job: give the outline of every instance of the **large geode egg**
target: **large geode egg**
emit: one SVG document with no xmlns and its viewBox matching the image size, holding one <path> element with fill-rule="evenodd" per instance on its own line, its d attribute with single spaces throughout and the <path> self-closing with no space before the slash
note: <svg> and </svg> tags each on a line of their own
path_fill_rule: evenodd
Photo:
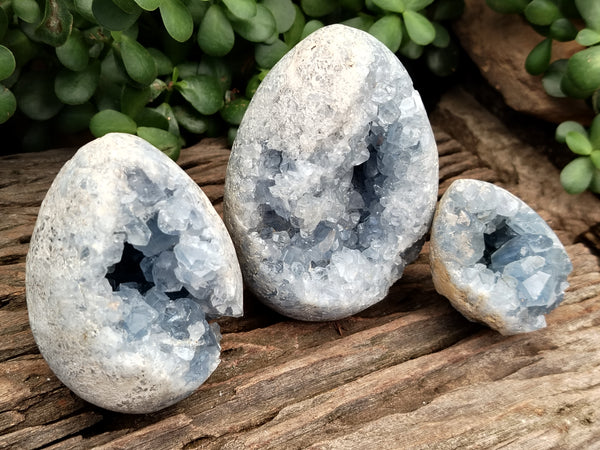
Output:
<svg viewBox="0 0 600 450">
<path fill-rule="evenodd" d="M 479 321 L 506 335 L 532 331 L 546 327 L 544 315 L 558 306 L 568 285 L 567 278 L 572 269 L 572 265 L 564 248 L 556 235 L 544 220 L 530 207 L 521 200 L 504 189 L 483 181 L 462 179 L 452 183 L 444 194 L 438 206 L 431 230 L 430 253 L 433 280 L 437 291 L 448 298 L 456 309 L 472 321 Z"/>
<path fill-rule="evenodd" d="M 438 178 L 437 148 L 423 104 L 407 72 L 393 53 L 368 33 L 341 25 L 332 25 L 314 32 L 283 57 L 264 79 L 252 100 L 239 128 L 228 165 L 225 192 L 225 221 L 235 243 L 246 283 L 264 302 L 284 315 L 303 320 L 334 320 L 354 314 L 381 300 L 409 262 L 416 258 L 430 224 L 437 196 Z"/>
<path fill-rule="evenodd" d="M 57 377 L 80 397 L 103 408 L 130 413 L 144 413 L 164 408 L 191 394 L 218 365 L 220 350 L 218 325 L 207 323 L 207 318 L 242 314 L 242 280 L 233 245 L 220 218 L 200 188 L 172 161 L 158 150 L 138 137 L 122 134 L 109 134 L 82 147 L 57 175 L 42 204 L 31 240 L 26 267 L 26 292 L 31 328 L 40 351 Z"/>
</svg>

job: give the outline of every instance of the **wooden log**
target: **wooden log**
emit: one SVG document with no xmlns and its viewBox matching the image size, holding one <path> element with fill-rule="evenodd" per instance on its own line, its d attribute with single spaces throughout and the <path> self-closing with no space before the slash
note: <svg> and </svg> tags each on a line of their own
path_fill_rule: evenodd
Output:
<svg viewBox="0 0 600 450">
<path fill-rule="evenodd" d="M 600 442 L 600 247 L 600 211 L 598 199 L 588 193 L 574 198 L 561 191 L 557 170 L 539 149 L 523 144 L 466 93 L 457 90 L 446 96 L 432 116 L 440 155 L 440 194 L 457 178 L 471 177 L 495 182 L 524 199 L 548 221 L 565 244 L 574 266 L 564 303 L 549 315 L 547 329 L 508 338 L 465 319 L 434 291 L 429 270 L 427 243 L 417 261 L 409 266 L 384 301 L 355 316 L 335 322 L 307 323 L 286 319 L 262 305 L 249 292 L 245 292 L 245 317 L 220 321 L 223 334 L 221 365 L 196 393 L 170 408 L 148 415 L 125 415 L 102 410 L 79 399 L 57 380 L 37 350 L 28 323 L 25 298 L 25 256 L 39 205 L 58 169 L 73 155 L 73 149 L 0 157 L 0 448 L 150 448 L 292 448 L 336 449 L 341 448 L 589 448 Z M 179 163 L 202 187 L 220 212 L 228 151 L 222 140 L 207 139 L 183 152 Z"/>
</svg>

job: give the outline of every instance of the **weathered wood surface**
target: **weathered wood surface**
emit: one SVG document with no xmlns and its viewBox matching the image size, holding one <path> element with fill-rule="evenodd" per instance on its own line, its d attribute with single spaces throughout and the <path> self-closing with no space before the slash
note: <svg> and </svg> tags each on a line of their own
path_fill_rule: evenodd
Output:
<svg viewBox="0 0 600 450">
<path fill-rule="evenodd" d="M 316 448 L 320 449 L 359 448 L 600 448 L 600 296 L 599 245 L 600 211 L 598 199 L 590 195 L 568 197 L 557 183 L 557 171 L 539 149 L 529 147 L 510 135 L 502 124 L 461 90 L 445 96 L 433 117 L 440 154 L 440 193 L 457 177 L 470 177 L 496 182 L 528 201 L 551 225 L 565 244 L 574 266 L 564 303 L 548 316 L 548 329 L 507 338 L 462 318 L 433 288 L 428 265 L 427 246 L 383 302 L 354 317 L 332 323 L 304 323 L 277 316 L 246 293 L 244 318 L 222 321 L 222 364 L 194 395 L 174 406 L 154 414 L 131 416 L 105 411 L 80 400 L 55 378 L 38 352 L 29 328 L 24 287 L 25 256 L 39 204 L 56 173 L 73 152 L 62 150 L 0 158 L 0 448 L 88 448 L 93 447 L 150 449 L 165 448 Z M 181 164 L 220 209 L 227 152 L 219 140 L 207 140 L 183 153 Z"/>
</svg>

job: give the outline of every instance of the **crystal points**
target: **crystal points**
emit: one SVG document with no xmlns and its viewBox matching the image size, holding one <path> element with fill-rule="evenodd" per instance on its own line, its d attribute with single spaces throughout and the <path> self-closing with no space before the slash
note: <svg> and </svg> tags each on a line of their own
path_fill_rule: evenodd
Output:
<svg viewBox="0 0 600 450">
<path fill-rule="evenodd" d="M 42 354 L 58 378 L 82 398 L 102 407 L 120 412 L 137 413 L 154 411 L 170 405 L 192 393 L 218 365 L 220 351 L 218 326 L 206 320 L 224 315 L 242 315 L 242 280 L 233 245 L 221 220 L 202 191 L 181 169 L 160 151 L 133 135 L 109 134 L 82 147 L 57 175 L 41 206 L 28 253 L 26 272 L 27 301 L 32 331 Z"/>
<path fill-rule="evenodd" d="M 246 283 L 266 303 L 284 315 L 303 320 L 333 320 L 354 314 L 381 300 L 409 263 L 416 258 L 432 217 L 437 196 L 438 176 L 437 148 L 425 110 L 408 74 L 396 57 L 382 44 L 367 33 L 341 25 L 333 25 L 316 31 L 290 51 L 266 76 L 252 100 L 239 129 L 228 165 L 225 192 L 225 221 L 236 245 Z"/>
<path fill-rule="evenodd" d="M 454 307 L 471 320 L 482 322 L 506 335 L 532 331 L 546 326 L 544 315 L 558 306 L 568 285 L 566 280 L 573 267 L 564 248 L 555 234 L 541 217 L 521 200 L 503 189 L 486 182 L 475 180 L 457 180 L 447 189 L 439 203 L 431 230 L 430 254 L 433 278 L 436 290 L 450 300 Z"/>
</svg>

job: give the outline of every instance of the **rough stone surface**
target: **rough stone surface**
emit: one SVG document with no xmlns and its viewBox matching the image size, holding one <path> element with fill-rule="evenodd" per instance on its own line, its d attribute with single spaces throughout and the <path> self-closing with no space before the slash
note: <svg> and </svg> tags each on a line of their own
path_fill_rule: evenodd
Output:
<svg viewBox="0 0 600 450">
<path fill-rule="evenodd" d="M 531 28 L 529 24 L 516 15 L 499 14 L 487 6 L 485 0 L 466 0 L 464 14 L 454 23 L 454 28 L 461 45 L 479 68 L 482 74 L 502 95 L 509 106 L 514 109 L 556 123 L 568 120 L 577 120 L 584 123 L 589 123 L 593 117 L 591 109 L 587 107 L 583 101 L 567 98 L 555 98 L 548 95 L 543 88 L 540 77 L 531 75 L 525 71 L 525 61 L 529 52 L 544 38 Z M 552 60 L 567 58 L 583 47 L 573 41 L 561 43 L 554 40 Z"/>
<path fill-rule="evenodd" d="M 241 275 L 232 243 L 221 220 L 202 191 L 179 167 L 157 149 L 133 135 L 110 134 L 81 148 L 57 175 L 40 209 L 27 258 L 26 282 L 28 310 L 32 331 L 40 351 L 58 378 L 82 398 L 102 407 L 120 412 L 139 413 L 161 409 L 191 394 L 219 364 L 219 326 L 207 323 L 207 318 L 242 314 L 242 290 Z"/>
<path fill-rule="evenodd" d="M 438 158 L 433 134 L 419 95 L 413 88 L 411 79 L 396 57 L 374 38 L 363 32 L 339 24 L 318 30 L 287 54 L 269 73 L 254 96 L 238 132 L 228 167 L 224 205 L 225 222 L 234 240 L 247 284 L 269 305 L 281 313 L 301 320 L 330 320 L 349 316 L 381 300 L 409 263 L 417 256 L 430 223 L 436 200 L 438 181 Z"/>
<path fill-rule="evenodd" d="M 455 307 L 471 320 L 483 322 L 502 333 L 508 335 L 537 330 L 546 326 L 544 315 L 559 305 L 568 286 L 566 279 L 573 268 L 564 248 L 554 233 L 542 218 L 522 201 L 505 190 L 487 182 L 463 179 L 455 181 L 446 191 L 439 204 L 432 226 L 430 248 L 430 257 L 434 283 L 437 291 L 448 298 Z"/>
</svg>

